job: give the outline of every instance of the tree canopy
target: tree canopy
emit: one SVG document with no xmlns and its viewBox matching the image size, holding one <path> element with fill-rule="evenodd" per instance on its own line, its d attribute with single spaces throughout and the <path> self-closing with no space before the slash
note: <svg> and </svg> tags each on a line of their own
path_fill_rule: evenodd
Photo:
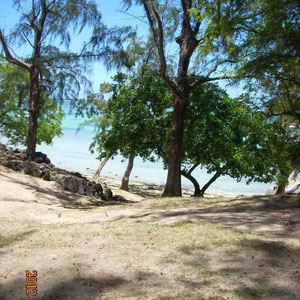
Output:
<svg viewBox="0 0 300 300">
<path fill-rule="evenodd" d="M 17 67 L 2 60 L 0 64 L 0 133 L 8 139 L 8 143 L 16 145 L 21 145 L 26 146 L 27 140 L 27 134 L 29 125 L 28 121 L 29 107 L 29 77 L 27 72 Z M 63 110 L 59 107 L 57 102 L 48 97 L 47 93 L 43 92 L 42 97 L 43 107 L 40 116 L 40 125 L 37 134 L 37 144 L 45 143 L 47 144 L 51 144 L 54 137 L 62 134 L 61 122 L 64 115 Z"/>
</svg>

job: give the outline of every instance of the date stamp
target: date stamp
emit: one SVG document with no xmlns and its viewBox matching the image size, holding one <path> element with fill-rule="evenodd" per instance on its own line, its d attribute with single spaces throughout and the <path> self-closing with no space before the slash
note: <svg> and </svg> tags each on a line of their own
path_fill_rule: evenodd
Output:
<svg viewBox="0 0 300 300">
<path fill-rule="evenodd" d="M 32 271 L 26 270 L 26 300 L 32 300 L 35 298 L 31 298 L 37 296 L 37 271 L 35 270 Z"/>
</svg>

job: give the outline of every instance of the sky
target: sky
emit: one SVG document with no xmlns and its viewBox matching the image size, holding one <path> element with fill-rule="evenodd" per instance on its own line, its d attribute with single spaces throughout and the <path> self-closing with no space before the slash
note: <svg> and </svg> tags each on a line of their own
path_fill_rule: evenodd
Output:
<svg viewBox="0 0 300 300">
<path fill-rule="evenodd" d="M 103 21 L 104 24 L 110 27 L 115 26 L 131 26 L 138 28 L 139 37 L 147 34 L 148 30 L 147 25 L 135 18 L 121 11 L 122 9 L 122 2 L 119 0 L 95 0 L 102 15 Z M 21 14 L 12 6 L 13 0 L 2 0 L 0 8 L 0 28 L 4 29 L 5 35 L 9 34 L 13 29 Z M 93 73 L 88 77 L 93 83 L 94 92 L 98 92 L 101 83 L 111 81 L 111 77 L 117 72 L 115 70 L 107 71 L 101 62 L 93 63 Z M 91 29 L 86 28 L 81 34 L 76 33 L 72 35 L 72 41 L 70 47 L 70 51 L 75 52 L 79 52 L 83 44 L 87 41 L 91 35 Z M 235 97 L 242 93 L 241 87 L 229 87 L 228 82 L 222 81 L 224 82 L 219 82 L 220 86 L 226 89 L 230 96 Z M 31 50 L 29 46 L 19 45 L 11 45 L 11 47 L 18 56 L 23 57 L 29 54 Z M 131 15 L 139 17 L 143 15 L 143 8 L 138 6 L 133 6 L 130 11 Z M 32 1 L 24 0 L 24 8 L 26 8 L 26 2 L 29 7 L 31 2 Z"/>
<path fill-rule="evenodd" d="M 144 34 L 147 30 L 147 26 L 135 18 L 121 12 L 122 8 L 121 1 L 117 0 L 103 1 L 105 0 L 96 0 L 103 19 L 103 23 L 109 26 L 128 26 L 139 27 L 139 32 Z M 0 11 L 0 28 L 4 29 L 5 35 L 9 34 L 13 29 L 21 14 L 13 7 L 11 0 L 5 0 L 1 2 Z M 110 79 L 116 71 L 107 71 L 101 62 L 93 64 L 94 73 L 91 77 L 95 93 L 99 90 L 100 83 L 110 81 Z M 73 52 L 80 51 L 83 43 L 87 41 L 91 35 L 91 29 L 86 29 L 80 34 L 73 34 L 70 49 Z M 11 48 L 21 57 L 28 55 L 29 51 L 31 51 L 29 46 L 23 46 L 11 45 Z M 142 10 L 138 7 L 134 7 L 131 12 L 136 16 L 140 16 L 142 14 Z M 29 4 L 32 1 L 23 1 Z"/>
</svg>

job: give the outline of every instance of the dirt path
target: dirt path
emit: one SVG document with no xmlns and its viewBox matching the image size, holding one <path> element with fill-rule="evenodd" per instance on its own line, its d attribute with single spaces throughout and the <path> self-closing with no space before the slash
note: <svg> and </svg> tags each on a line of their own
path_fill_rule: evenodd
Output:
<svg viewBox="0 0 300 300">
<path fill-rule="evenodd" d="M 189 199 L 151 199 L 137 203 L 122 205 L 96 207 L 93 200 L 59 190 L 53 182 L 48 182 L 11 171 L 0 166 L 0 299 L 25 299 L 25 270 L 38 270 L 38 295 L 30 299 L 190 299 L 300 299 L 300 242 L 298 217 L 300 210 L 300 200 L 292 196 L 285 199 L 254 198 L 236 199 L 223 198 L 207 199 L 201 202 Z"/>
</svg>

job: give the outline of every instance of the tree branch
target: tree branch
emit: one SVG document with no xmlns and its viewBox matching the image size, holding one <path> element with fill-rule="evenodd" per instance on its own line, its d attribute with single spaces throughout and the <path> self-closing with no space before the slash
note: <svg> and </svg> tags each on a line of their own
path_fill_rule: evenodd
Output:
<svg viewBox="0 0 300 300">
<path fill-rule="evenodd" d="M 209 77 L 204 77 L 197 79 L 191 84 L 191 88 L 192 88 L 199 84 L 203 84 L 209 82 L 220 80 L 229 79 L 236 79 L 239 77 L 231 76 L 221 76 L 219 77 L 213 77 L 207 78 Z"/>
<path fill-rule="evenodd" d="M 204 77 L 210 77 L 212 73 L 216 72 L 219 66 L 225 63 L 235 63 L 235 61 L 230 59 L 225 59 L 217 61 L 212 69 L 208 72 L 207 76 Z"/>
<path fill-rule="evenodd" d="M 31 64 L 29 64 L 19 59 L 14 57 L 11 53 L 9 49 L 5 38 L 3 34 L 2 30 L 0 30 L 0 40 L 2 44 L 5 55 L 6 60 L 16 65 L 29 71 L 31 68 Z"/>
<path fill-rule="evenodd" d="M 160 64 L 160 75 L 168 85 L 174 95 L 178 94 L 175 83 L 167 76 L 167 65 L 165 57 L 164 46 L 163 26 L 162 23 L 161 19 L 153 3 L 153 0 L 150 0 L 151 10 L 149 6 L 149 5 L 146 0 L 144 2 L 143 0 L 143 5 L 146 12 L 147 19 L 148 19 L 155 43 L 159 54 Z M 155 27 L 155 23 L 151 13 L 152 10 L 154 17 L 158 25 L 158 28 Z"/>
<path fill-rule="evenodd" d="M 198 167 L 200 163 L 195 163 L 188 171 L 187 173 L 190 174 Z"/>
</svg>

